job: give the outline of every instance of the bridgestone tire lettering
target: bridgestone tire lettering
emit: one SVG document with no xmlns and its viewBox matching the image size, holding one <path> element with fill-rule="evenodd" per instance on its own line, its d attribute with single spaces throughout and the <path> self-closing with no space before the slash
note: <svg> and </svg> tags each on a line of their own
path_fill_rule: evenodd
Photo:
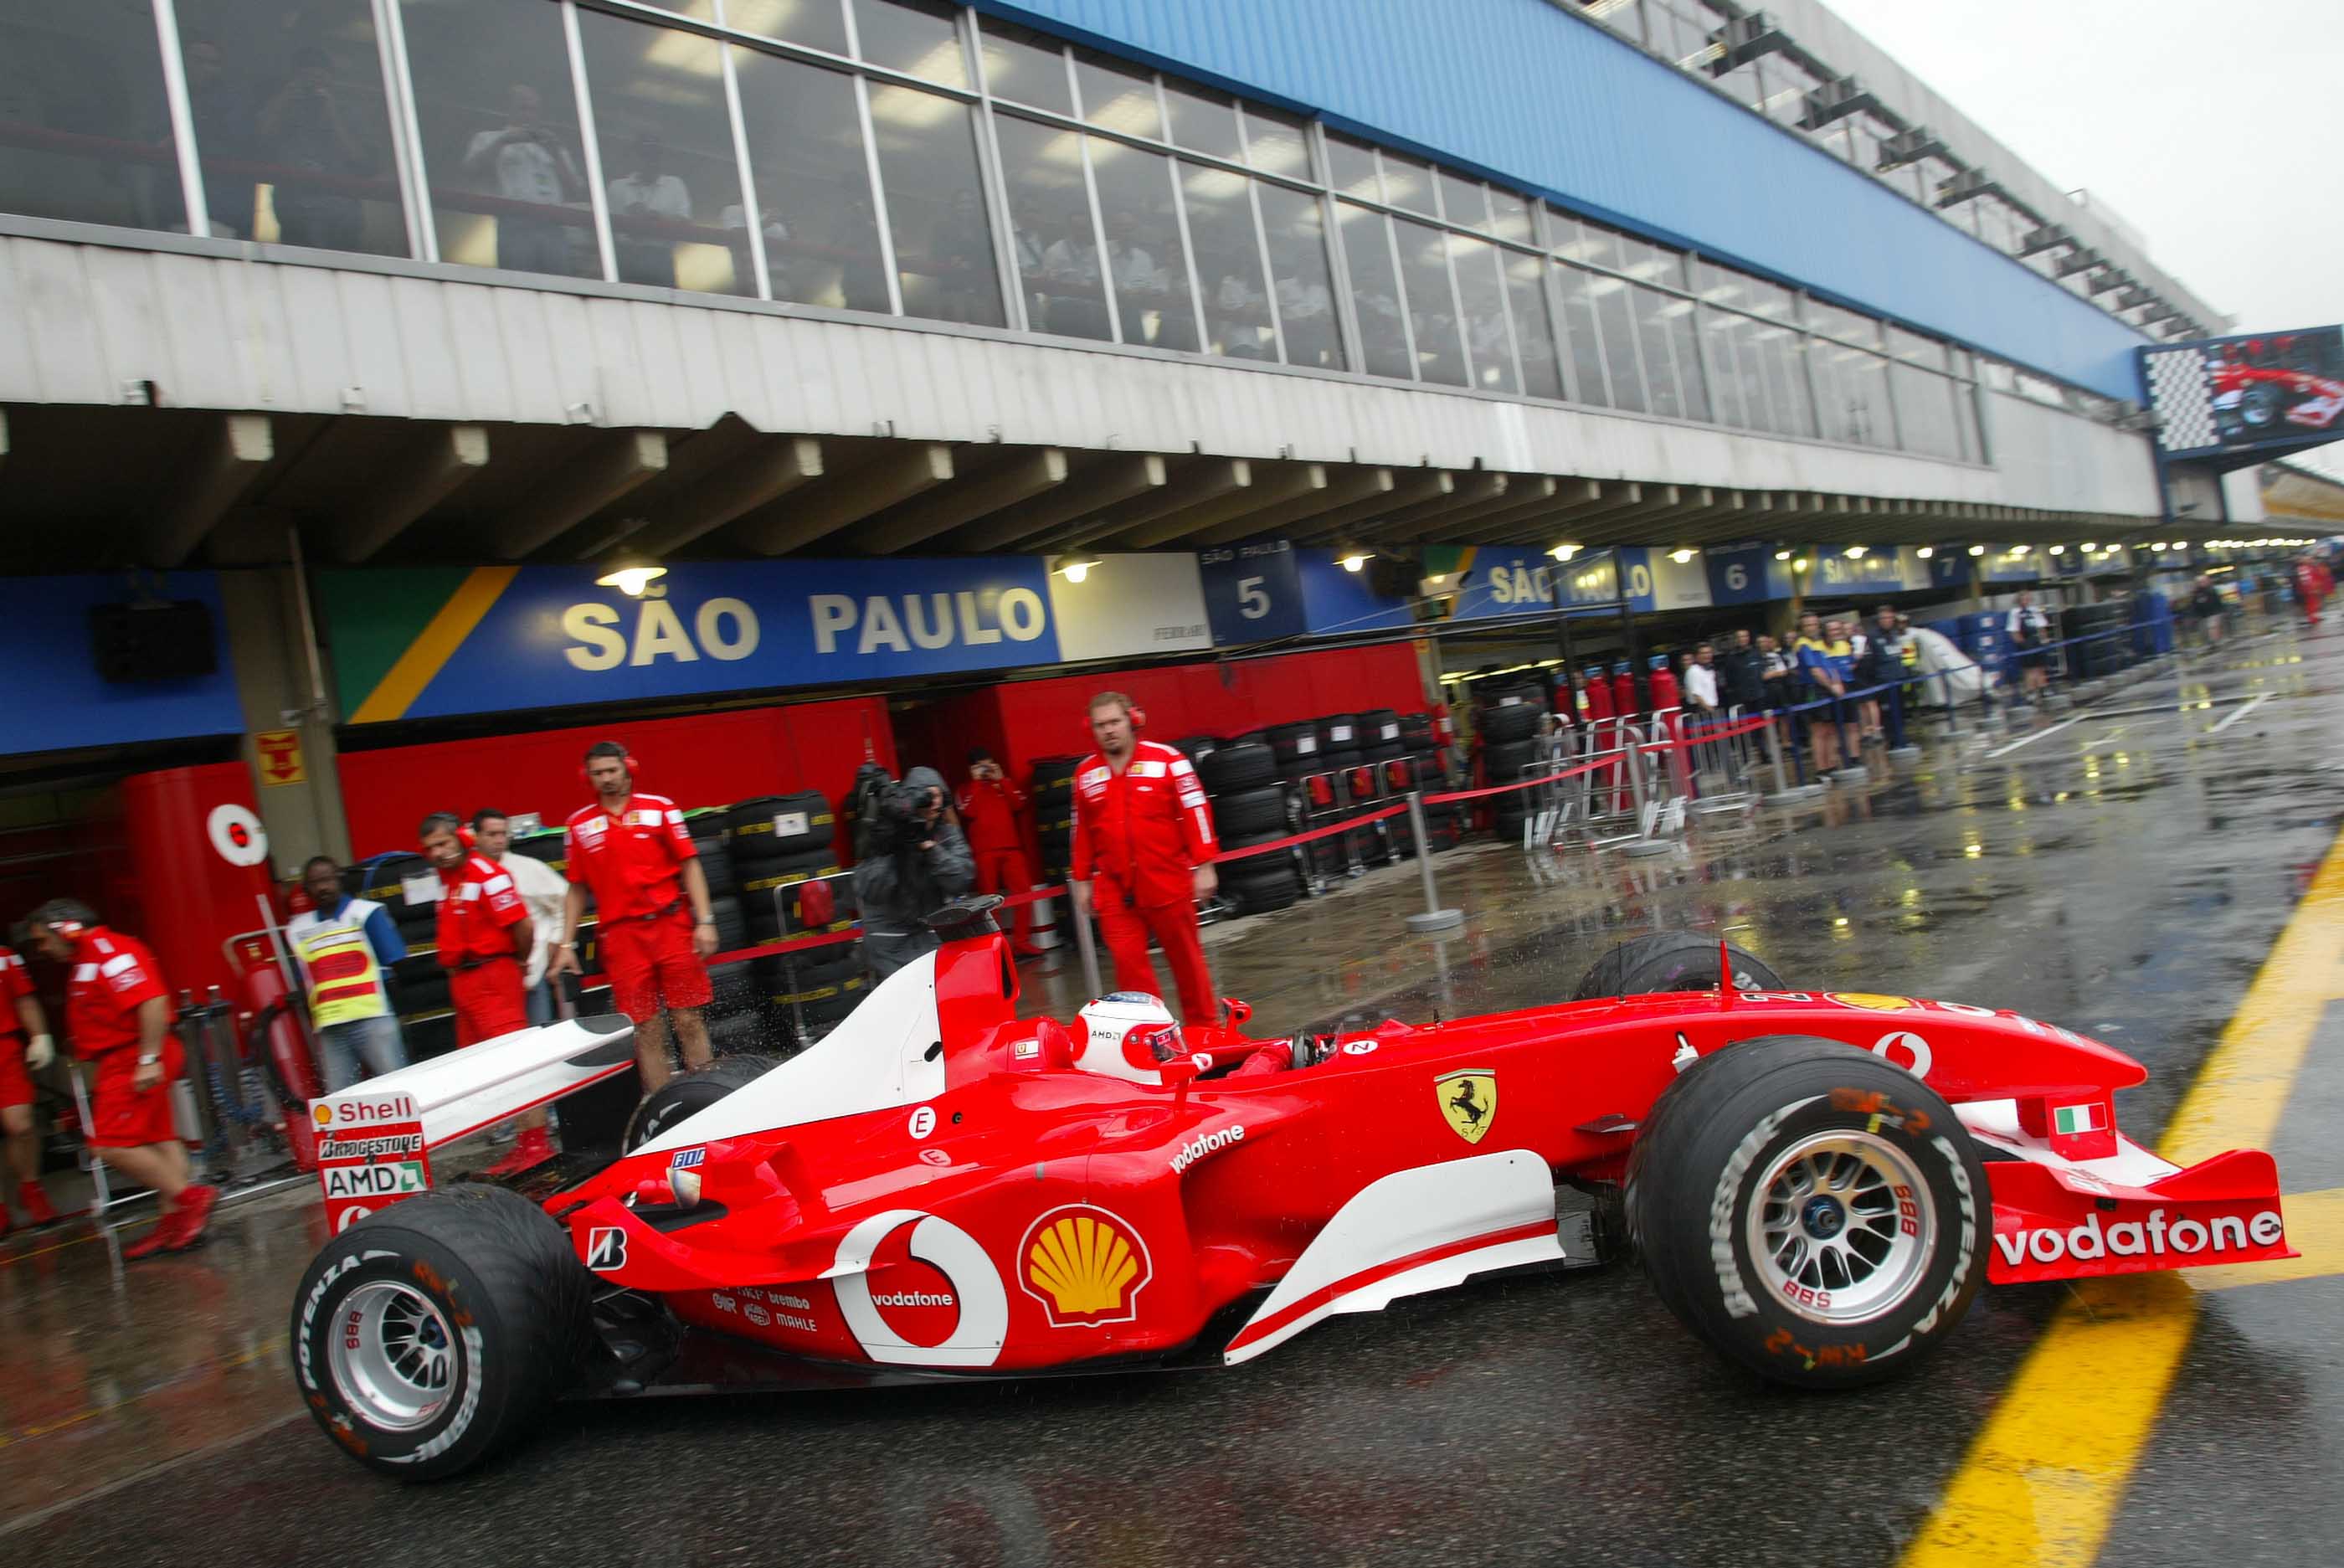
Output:
<svg viewBox="0 0 2344 1568">
<path fill-rule="evenodd" d="M 563 1229 L 524 1198 L 499 1187 L 470 1184 L 413 1197 L 357 1222 L 328 1242 L 308 1270 L 297 1296 L 290 1335 L 297 1381 L 319 1427 L 359 1462 L 381 1472 L 416 1480 L 439 1479 L 473 1465 L 525 1431 L 539 1410 L 577 1371 L 591 1285 Z M 339 1304 L 362 1285 L 393 1281 L 427 1298 L 453 1331 L 446 1402 L 431 1420 L 408 1431 L 379 1427 L 344 1395 L 327 1351 Z"/>
<path fill-rule="evenodd" d="M 1645 1117 L 1624 1178 L 1628 1232 L 1656 1292 L 1680 1321 L 1727 1359 L 1773 1381 L 1805 1387 L 1840 1387 L 1876 1381 L 1917 1361 L 1953 1330 L 1984 1281 L 1981 1248 L 1984 1167 L 1950 1107 L 1902 1067 L 1842 1043 L 1798 1037 L 1770 1037 L 1733 1043 L 1688 1065 Z M 1861 1320 L 1835 1319 L 1804 1302 L 1801 1288 L 1779 1291 L 1750 1251 L 1751 1215 L 1763 1180 L 1784 1149 L 1816 1134 L 1863 1133 L 1917 1171 L 1912 1210 L 1923 1250 L 1910 1284 Z"/>
</svg>

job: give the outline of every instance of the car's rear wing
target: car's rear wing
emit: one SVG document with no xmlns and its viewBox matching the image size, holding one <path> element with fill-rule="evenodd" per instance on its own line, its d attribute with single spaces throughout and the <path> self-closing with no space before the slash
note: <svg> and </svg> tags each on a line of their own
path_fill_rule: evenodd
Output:
<svg viewBox="0 0 2344 1568">
<path fill-rule="evenodd" d="M 633 1068 L 633 1025 L 622 1016 L 610 1015 L 568 1020 L 509 1034 L 438 1057 L 312 1101 L 309 1111 L 318 1134 L 319 1175 L 330 1228 L 336 1232 L 380 1206 L 430 1188 L 429 1155 L 504 1120 Z"/>
</svg>

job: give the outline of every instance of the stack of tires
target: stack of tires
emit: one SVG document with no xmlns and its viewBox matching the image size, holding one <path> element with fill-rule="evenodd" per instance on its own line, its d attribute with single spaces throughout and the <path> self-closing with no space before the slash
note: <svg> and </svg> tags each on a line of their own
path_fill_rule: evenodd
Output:
<svg viewBox="0 0 2344 1568">
<path fill-rule="evenodd" d="M 746 946 L 850 928 L 854 921 L 851 883 L 839 862 L 837 814 L 820 792 L 804 791 L 738 802 L 725 813 Z M 763 1012 L 755 1023 L 728 1026 L 743 1049 L 783 1050 L 797 1037 L 793 1017 L 803 1017 L 806 1038 L 817 1037 L 848 1013 L 868 986 L 858 942 L 843 942 L 749 961 L 744 981 L 728 981 L 750 1008 Z"/>
<path fill-rule="evenodd" d="M 769 942 L 783 936 L 781 906 L 776 893 L 840 870 L 835 816 L 829 802 L 819 792 L 803 791 L 789 794 L 754 797 L 733 804 L 722 814 L 729 837 L 728 859 L 738 894 L 746 934 L 752 942 Z M 783 892 L 783 903 L 792 895 Z"/>
<path fill-rule="evenodd" d="M 1036 759 L 1030 770 L 1028 784 L 1030 808 L 1036 833 L 1041 863 L 1039 875 L 1046 885 L 1063 883 L 1069 874 L 1074 809 L 1072 787 L 1073 773 L 1080 759 L 1069 756 L 1047 756 Z"/>
<path fill-rule="evenodd" d="M 1402 714 L 1398 724 L 1401 750 L 1397 770 L 1411 782 L 1412 787 L 1429 796 L 1446 792 L 1451 784 L 1432 722 L 1427 713 Z M 1422 808 L 1430 848 L 1436 853 L 1455 847 L 1462 840 L 1465 807 L 1456 804 L 1429 804 Z M 1394 819 L 1397 826 L 1406 819 Z"/>
<path fill-rule="evenodd" d="M 1537 683 L 1479 692 L 1476 733 L 1480 741 L 1483 777 L 1489 785 L 1510 784 L 1523 776 L 1524 768 L 1538 760 L 1538 729 L 1547 703 L 1543 690 Z M 1490 797 L 1491 824 L 1495 836 L 1507 841 L 1520 840 L 1530 807 L 1528 791 Z"/>
<path fill-rule="evenodd" d="M 1288 836 L 1293 832 L 1289 792 L 1280 781 L 1278 754 L 1265 739 L 1240 739 L 1214 746 L 1197 764 L 1199 777 L 1209 796 L 1216 835 L 1224 850 L 1239 849 Z M 1220 874 L 1221 895 L 1242 914 L 1264 913 L 1290 906 L 1303 895 L 1301 880 L 1292 853 L 1274 851 L 1223 865 Z"/>
</svg>

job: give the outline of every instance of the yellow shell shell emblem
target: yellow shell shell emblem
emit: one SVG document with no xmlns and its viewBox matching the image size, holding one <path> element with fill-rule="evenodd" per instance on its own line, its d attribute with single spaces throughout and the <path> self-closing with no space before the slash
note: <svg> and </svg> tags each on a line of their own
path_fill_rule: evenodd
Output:
<svg viewBox="0 0 2344 1568">
<path fill-rule="evenodd" d="M 313 1116 L 317 1126 L 323 1127 L 331 1123 L 333 1114 L 330 1107 L 320 1102 L 314 1108 Z"/>
<path fill-rule="evenodd" d="M 1085 1204 L 1052 1210 L 1034 1222 L 1020 1245 L 1023 1286 L 1042 1304 L 1052 1327 L 1084 1327 L 1129 1320 L 1136 1315 L 1137 1297 L 1153 1270 L 1137 1229 L 1109 1211 Z"/>
<path fill-rule="evenodd" d="M 1915 1010 L 1918 1005 L 1913 998 L 1898 996 L 1866 993 L 1835 992 L 1826 994 L 1829 999 L 1838 1004 L 1865 1010 L 1890 1012 Z"/>
</svg>

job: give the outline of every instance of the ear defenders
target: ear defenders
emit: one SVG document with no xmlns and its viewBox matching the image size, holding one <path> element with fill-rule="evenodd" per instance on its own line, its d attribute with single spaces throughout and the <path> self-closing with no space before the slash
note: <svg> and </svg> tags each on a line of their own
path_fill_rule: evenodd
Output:
<svg viewBox="0 0 2344 1568">
<path fill-rule="evenodd" d="M 622 763 L 631 780 L 640 775 L 641 767 L 636 756 L 630 751 L 622 758 Z M 581 783 L 591 786 L 592 783 L 587 765 L 581 763 L 577 773 Z"/>
<path fill-rule="evenodd" d="M 464 847 L 468 850 L 477 847 L 477 836 L 473 829 L 468 824 L 460 823 L 456 830 L 457 836 Z"/>
</svg>

